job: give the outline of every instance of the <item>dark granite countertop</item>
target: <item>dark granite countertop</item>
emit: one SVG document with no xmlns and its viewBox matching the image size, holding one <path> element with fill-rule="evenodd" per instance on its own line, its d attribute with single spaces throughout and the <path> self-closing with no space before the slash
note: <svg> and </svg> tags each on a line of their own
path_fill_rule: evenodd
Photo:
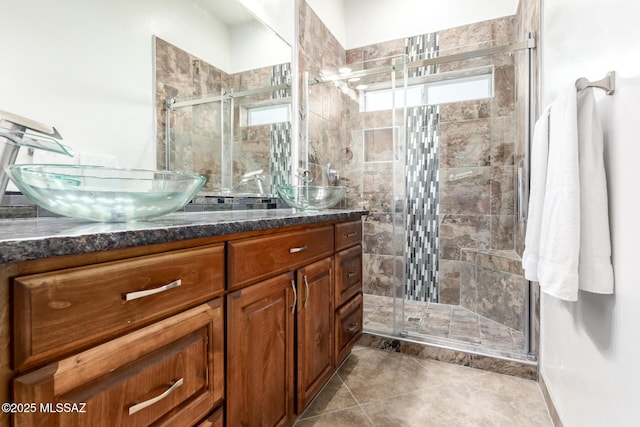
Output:
<svg viewBox="0 0 640 427">
<path fill-rule="evenodd" d="M 358 219 L 367 212 L 363 210 L 327 210 L 312 212 L 303 212 L 290 209 L 267 209 L 263 210 L 228 211 L 222 212 L 183 212 L 167 215 L 143 222 L 123 223 L 98 223 L 68 218 L 48 218 L 0 220 L 0 264 L 59 256 L 93 252 L 152 244 L 223 235 L 297 225 L 311 224 L 328 221 Z"/>
</svg>

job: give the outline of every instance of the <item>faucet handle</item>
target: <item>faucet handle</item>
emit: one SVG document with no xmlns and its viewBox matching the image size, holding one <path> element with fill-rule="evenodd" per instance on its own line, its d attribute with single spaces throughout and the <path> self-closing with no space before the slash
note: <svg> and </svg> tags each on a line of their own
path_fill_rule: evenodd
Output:
<svg viewBox="0 0 640 427">
<path fill-rule="evenodd" d="M 330 163 L 328 163 L 326 169 L 326 174 L 329 184 L 331 184 L 339 180 L 339 174 L 337 170 L 332 168 Z"/>
<path fill-rule="evenodd" d="M 306 185 L 310 184 L 313 180 L 313 177 L 311 177 L 311 172 L 308 170 L 304 170 L 306 169 L 299 168 L 298 171 L 298 175 L 295 176 L 299 179 Z"/>
</svg>

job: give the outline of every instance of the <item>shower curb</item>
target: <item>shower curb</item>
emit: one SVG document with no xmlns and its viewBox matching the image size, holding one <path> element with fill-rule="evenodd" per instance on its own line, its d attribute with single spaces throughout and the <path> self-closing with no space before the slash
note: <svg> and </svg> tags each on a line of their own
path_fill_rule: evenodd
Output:
<svg viewBox="0 0 640 427">
<path fill-rule="evenodd" d="M 519 360 L 497 356 L 481 354 L 468 351 L 453 349 L 426 342 L 420 342 L 404 338 L 374 334 L 365 331 L 359 341 L 359 345 L 401 353 L 416 357 L 440 361 L 483 370 L 522 378 L 537 381 L 538 377 L 538 366 L 537 361 Z"/>
</svg>

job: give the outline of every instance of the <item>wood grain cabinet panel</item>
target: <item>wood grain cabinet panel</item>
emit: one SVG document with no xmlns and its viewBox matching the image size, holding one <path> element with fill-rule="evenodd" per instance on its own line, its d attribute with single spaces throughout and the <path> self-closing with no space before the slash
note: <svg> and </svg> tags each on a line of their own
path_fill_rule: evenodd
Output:
<svg viewBox="0 0 640 427">
<path fill-rule="evenodd" d="M 224 243 L 123 260 L 14 278 L 14 368 L 21 370 L 106 340 L 198 304 L 210 300 L 224 292 Z"/>
<path fill-rule="evenodd" d="M 282 426 L 291 425 L 294 419 L 294 403 L 295 395 L 294 374 L 294 315 L 297 295 L 293 273 L 286 273 L 234 292 L 227 295 L 227 346 L 228 350 L 227 369 L 226 417 L 228 426 Z"/>
<path fill-rule="evenodd" d="M 335 250 L 338 251 L 362 242 L 362 221 L 360 220 L 335 224 Z"/>
<path fill-rule="evenodd" d="M 335 311 L 335 366 L 338 366 L 348 355 L 355 344 L 362 335 L 363 321 L 363 298 L 361 292 L 347 303 Z"/>
<path fill-rule="evenodd" d="M 68 358 L 58 361 L 14 380 L 14 402 L 36 402 L 40 410 L 34 413 L 15 414 L 15 426 L 45 425 L 50 426 L 104 426 L 193 425 L 207 415 L 214 407 L 222 402 L 224 394 L 224 337 L 222 297 L 212 302 L 204 304 Z M 57 411 L 65 405 L 78 411 Z"/>
<path fill-rule="evenodd" d="M 334 319 L 333 292 L 333 258 L 327 258 L 297 270 L 298 297 L 297 312 L 297 363 L 298 367 L 297 384 L 297 409 L 300 414 L 330 377 L 333 372 L 333 323 Z"/>
<path fill-rule="evenodd" d="M 267 236 L 230 241 L 228 245 L 228 289 L 234 290 L 286 271 L 295 269 L 316 260 L 332 255 L 334 247 L 333 226 L 326 226 L 297 231 L 287 232 Z"/>
<path fill-rule="evenodd" d="M 208 416 L 197 425 L 199 427 L 224 427 L 224 409 L 225 408 L 221 407 Z"/>
<path fill-rule="evenodd" d="M 362 291 L 362 246 L 358 245 L 342 251 L 336 254 L 335 261 L 336 266 L 335 295 L 335 308 L 339 307 L 357 294 Z"/>
</svg>

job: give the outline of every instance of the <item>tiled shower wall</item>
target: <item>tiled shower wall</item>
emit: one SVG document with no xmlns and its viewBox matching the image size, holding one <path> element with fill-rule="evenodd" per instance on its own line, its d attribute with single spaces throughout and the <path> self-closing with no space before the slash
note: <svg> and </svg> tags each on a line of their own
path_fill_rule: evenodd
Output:
<svg viewBox="0 0 640 427">
<path fill-rule="evenodd" d="M 439 303 L 460 304 L 461 248 L 514 250 L 515 212 L 514 208 L 515 92 L 515 78 L 513 57 L 507 54 L 440 65 L 440 72 L 486 65 L 495 65 L 495 98 L 445 104 L 428 113 L 439 118 L 439 211 L 438 226 L 439 239 L 437 257 L 432 252 L 432 263 L 438 262 L 439 278 L 427 278 L 430 284 L 437 280 Z M 328 82 L 311 86 L 309 93 L 309 111 L 300 110 L 302 120 L 309 116 L 309 160 L 320 165 L 330 163 L 340 165 L 338 169 L 350 188 L 343 207 L 364 207 L 370 211 L 364 225 L 364 285 L 366 293 L 389 296 L 394 294 L 393 268 L 404 270 L 404 245 L 408 243 L 402 238 L 394 238 L 394 232 L 404 234 L 404 230 L 394 229 L 395 214 L 403 209 L 405 177 L 393 172 L 393 161 L 381 161 L 375 150 L 390 151 L 382 144 L 368 145 L 366 131 L 383 131 L 404 122 L 386 112 L 361 113 L 357 98 L 348 91 L 341 91 Z M 405 54 L 412 43 L 405 38 L 344 51 L 305 2 L 300 0 L 300 71 L 309 70 L 311 77 L 319 75 L 323 67 L 334 67 L 347 63 L 366 67 L 382 65 L 383 59 Z M 506 17 L 441 31 L 431 36 L 439 40 L 440 55 L 455 53 L 457 49 L 470 50 L 513 42 L 514 17 Z M 435 298 L 428 287 L 410 289 L 417 298 Z"/>
</svg>

